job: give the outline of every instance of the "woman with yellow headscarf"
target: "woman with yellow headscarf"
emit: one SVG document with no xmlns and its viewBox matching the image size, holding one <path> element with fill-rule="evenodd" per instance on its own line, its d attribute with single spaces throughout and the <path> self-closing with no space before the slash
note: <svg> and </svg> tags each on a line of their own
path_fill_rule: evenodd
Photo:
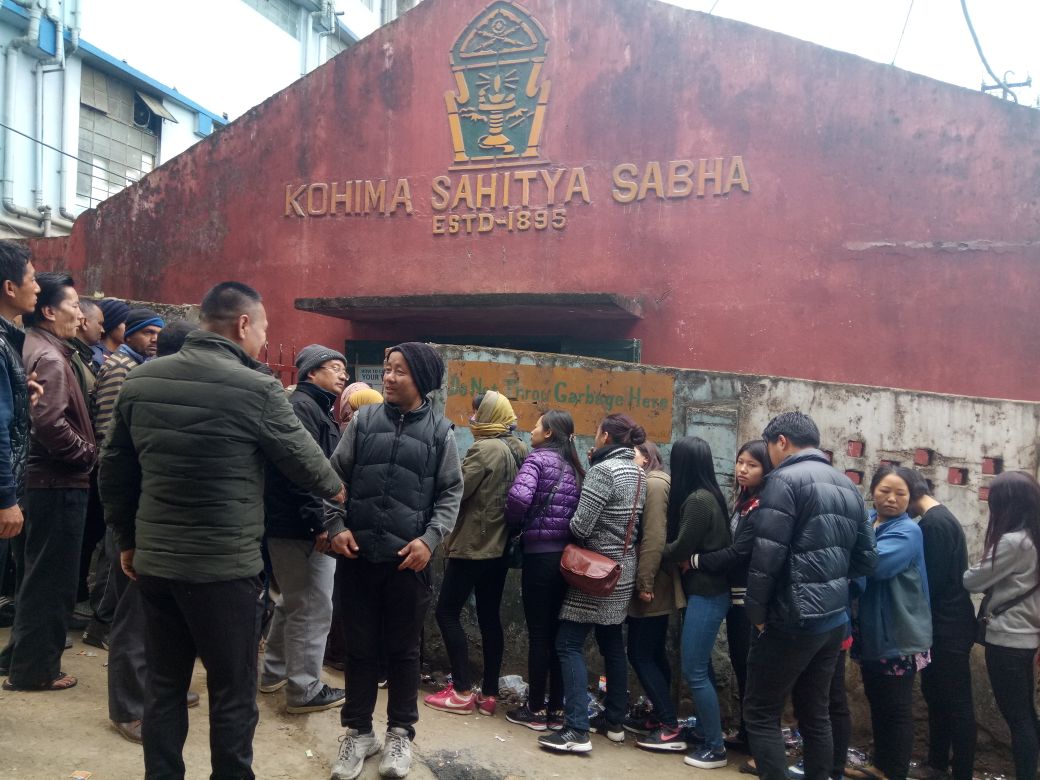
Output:
<svg viewBox="0 0 1040 780">
<path fill-rule="evenodd" d="M 495 713 L 498 682 L 504 647 L 504 639 L 500 616 L 500 607 L 508 566 L 504 556 L 508 535 L 504 514 L 505 497 L 530 449 L 514 434 L 517 418 L 508 399 L 496 391 L 488 391 L 473 398 L 474 414 L 469 421 L 474 440 L 463 461 L 464 492 L 458 520 L 444 547 L 448 559 L 435 613 L 450 661 L 453 682 L 443 690 L 424 699 L 426 705 L 442 711 L 466 715 L 475 711 L 489 716 Z M 484 663 L 483 681 L 479 693 L 474 690 L 474 676 L 470 669 L 467 639 L 460 619 L 463 608 L 471 594 L 475 594 L 477 616 L 482 640 Z"/>
</svg>

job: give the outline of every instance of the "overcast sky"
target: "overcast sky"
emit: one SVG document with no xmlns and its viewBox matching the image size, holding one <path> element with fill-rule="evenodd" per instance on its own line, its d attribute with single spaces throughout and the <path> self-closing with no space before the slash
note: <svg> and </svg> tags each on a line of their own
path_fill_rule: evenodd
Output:
<svg viewBox="0 0 1040 780">
<path fill-rule="evenodd" d="M 240 0 L 84 0 L 84 38 L 215 112 L 226 112 L 234 118 L 299 77 L 298 61 L 271 62 L 272 43 L 280 34 L 272 23 L 268 35 L 236 36 L 235 14 L 241 13 Z M 749 23 L 887 64 L 893 62 L 899 67 L 976 90 L 986 76 L 965 24 L 959 0 L 696 0 L 665 0 L 677 5 Z M 1012 81 L 1024 81 L 1027 75 L 1035 75 L 1038 85 L 1018 91 L 1020 102 L 1035 106 L 1040 89 L 1040 0 L 968 0 L 968 7 L 987 58 L 998 76 L 1013 70 Z M 911 4 L 912 8 L 901 45 L 900 35 Z M 247 47 L 255 57 L 235 56 Z"/>
</svg>

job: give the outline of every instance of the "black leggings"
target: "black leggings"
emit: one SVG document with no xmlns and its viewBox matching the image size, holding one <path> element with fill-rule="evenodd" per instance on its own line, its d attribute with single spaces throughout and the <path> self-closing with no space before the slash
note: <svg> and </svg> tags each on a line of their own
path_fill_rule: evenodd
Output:
<svg viewBox="0 0 1040 780">
<path fill-rule="evenodd" d="M 548 708 L 551 712 L 563 709 L 564 691 L 559 657 L 556 648 L 556 639 L 559 623 L 559 613 L 568 587 L 559 570 L 562 552 L 525 554 L 522 575 L 522 597 L 528 633 L 528 656 L 529 706 L 532 711 L 540 711 L 545 705 L 548 679 Z"/>
<path fill-rule="evenodd" d="M 448 559 L 435 614 L 450 661 L 454 688 L 458 691 L 472 690 L 474 679 L 470 669 L 467 638 L 461 621 L 462 611 L 471 593 L 475 593 L 477 618 L 482 640 L 484 664 L 484 676 L 481 690 L 484 695 L 496 696 L 504 648 L 504 641 L 500 615 L 500 607 L 508 568 L 501 557 L 483 560 Z"/>
<path fill-rule="evenodd" d="M 1038 763 L 1038 722 L 1034 699 L 1035 682 L 1034 667 L 1036 648 L 1024 649 L 987 645 L 985 651 L 987 670 L 997 705 L 1010 730 L 1016 778 L 1032 780 L 1036 778 Z"/>
<path fill-rule="evenodd" d="M 914 722 L 912 710 L 913 683 L 916 674 L 912 672 L 903 676 L 896 676 L 885 674 L 877 668 L 878 664 L 863 664 L 862 671 L 864 690 L 870 706 L 874 747 L 874 765 L 890 780 L 906 780 L 910 762 L 914 736 Z"/>
</svg>

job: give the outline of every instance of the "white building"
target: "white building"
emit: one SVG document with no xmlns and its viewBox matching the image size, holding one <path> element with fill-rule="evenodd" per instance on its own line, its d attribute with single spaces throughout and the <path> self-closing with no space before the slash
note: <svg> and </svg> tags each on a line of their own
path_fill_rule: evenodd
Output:
<svg viewBox="0 0 1040 780">
<path fill-rule="evenodd" d="M 128 0 L 0 0 L 0 238 L 68 234 L 75 217 L 180 153 L 256 103 L 277 92 L 411 6 L 414 0 Z M 188 84 L 187 91 L 221 112 L 210 111 L 152 75 L 161 70 L 167 82 Z"/>
</svg>

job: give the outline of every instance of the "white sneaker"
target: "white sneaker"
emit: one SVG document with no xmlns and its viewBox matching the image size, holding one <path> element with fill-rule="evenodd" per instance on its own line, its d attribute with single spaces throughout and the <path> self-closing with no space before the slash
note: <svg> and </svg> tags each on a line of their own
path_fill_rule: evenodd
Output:
<svg viewBox="0 0 1040 780">
<path fill-rule="evenodd" d="M 347 729 L 345 735 L 340 738 L 340 746 L 337 758 L 332 768 L 331 780 L 353 780 L 361 774 L 366 759 L 380 751 L 381 747 L 373 731 L 361 734 L 355 729 Z"/>
<path fill-rule="evenodd" d="M 395 727 L 388 729 L 383 749 L 383 755 L 378 770 L 381 777 L 390 778 L 404 778 L 410 770 L 412 760 L 411 741 L 408 733 L 404 728 Z"/>
</svg>

